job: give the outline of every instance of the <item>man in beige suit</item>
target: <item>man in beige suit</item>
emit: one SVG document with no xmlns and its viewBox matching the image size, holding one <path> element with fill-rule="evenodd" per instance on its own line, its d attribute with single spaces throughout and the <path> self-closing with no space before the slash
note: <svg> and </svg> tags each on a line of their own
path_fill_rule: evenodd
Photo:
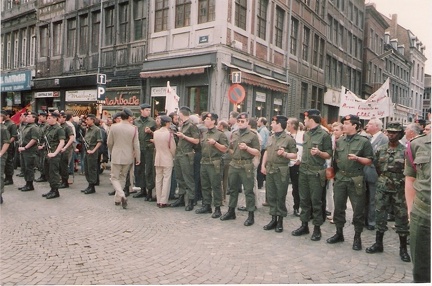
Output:
<svg viewBox="0 0 432 286">
<path fill-rule="evenodd" d="M 127 200 L 124 192 L 122 186 L 125 182 L 126 175 L 134 161 L 136 165 L 140 165 L 140 149 L 137 128 L 129 122 L 129 118 L 133 116 L 132 110 L 124 109 L 120 114 L 122 121 L 111 126 L 107 141 L 108 148 L 111 154 L 111 182 L 116 192 L 115 195 L 115 204 L 120 206 L 120 202 L 124 210 L 127 206 Z"/>
<path fill-rule="evenodd" d="M 172 119 L 168 116 L 164 115 L 160 117 L 161 124 L 161 128 L 154 132 L 153 141 L 155 146 L 156 152 L 154 163 L 156 172 L 155 185 L 157 200 L 157 206 L 161 208 L 170 206 L 168 203 L 169 194 L 171 185 L 171 177 L 174 164 L 174 159 L 176 148 L 176 144 L 174 138 L 174 134 L 170 131 L 170 127 Z"/>
</svg>

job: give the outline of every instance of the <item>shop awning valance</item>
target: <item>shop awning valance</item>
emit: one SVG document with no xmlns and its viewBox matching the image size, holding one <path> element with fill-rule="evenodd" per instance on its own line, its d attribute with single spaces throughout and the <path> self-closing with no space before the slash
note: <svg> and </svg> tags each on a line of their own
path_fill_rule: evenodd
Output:
<svg viewBox="0 0 432 286">
<path fill-rule="evenodd" d="M 183 76 L 195 74 L 199 74 L 204 73 L 205 69 L 211 66 L 212 65 L 204 65 L 202 66 L 198 66 L 182 68 L 172 69 L 158 70 L 152 71 L 140 72 L 140 77 L 145 79 L 146 78 L 159 78 L 170 77 Z"/>
</svg>

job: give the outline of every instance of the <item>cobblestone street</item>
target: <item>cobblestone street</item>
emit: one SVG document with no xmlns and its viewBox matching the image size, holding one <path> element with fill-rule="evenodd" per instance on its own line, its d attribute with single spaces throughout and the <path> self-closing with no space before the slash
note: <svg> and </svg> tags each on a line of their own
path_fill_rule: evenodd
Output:
<svg viewBox="0 0 432 286">
<path fill-rule="evenodd" d="M 395 283 L 412 281 L 412 264 L 403 262 L 399 259 L 399 241 L 397 235 L 391 227 L 384 237 L 384 254 L 368 254 L 363 251 L 375 241 L 375 232 L 366 230 L 362 234 L 363 250 L 357 252 L 351 249 L 354 232 L 352 225 L 348 223 L 345 227 L 345 242 L 331 245 L 324 241 L 335 233 L 335 226 L 326 221 L 322 227 L 323 238 L 318 242 L 310 241 L 310 235 L 295 237 L 290 232 L 300 226 L 300 220 L 292 214 L 292 197 L 290 192 L 287 197 L 289 214 L 284 223 L 284 232 L 265 231 L 261 228 L 269 222 L 268 208 L 259 206 L 255 218 L 255 224 L 249 228 L 242 225 L 248 213 L 236 211 L 237 219 L 229 221 L 213 219 L 208 215 L 198 215 L 193 212 L 185 212 L 183 207 L 159 209 L 155 203 L 129 197 L 127 210 L 114 205 L 114 199 L 106 194 L 112 190 L 109 179 L 109 174 L 106 170 L 101 176 L 101 185 L 96 187 L 96 194 L 85 195 L 79 191 L 86 187 L 85 176 L 76 175 L 74 184 L 68 189 L 60 190 L 61 198 L 48 200 L 40 196 L 49 190 L 48 183 L 35 183 L 35 192 L 21 192 L 16 189 L 24 184 L 22 178 L 14 176 L 15 185 L 5 186 L 4 203 L 1 207 L 1 264 L 0 285 L 91 284 L 265 284 L 351 283 Z M 226 203 L 222 210 L 227 211 Z"/>
</svg>

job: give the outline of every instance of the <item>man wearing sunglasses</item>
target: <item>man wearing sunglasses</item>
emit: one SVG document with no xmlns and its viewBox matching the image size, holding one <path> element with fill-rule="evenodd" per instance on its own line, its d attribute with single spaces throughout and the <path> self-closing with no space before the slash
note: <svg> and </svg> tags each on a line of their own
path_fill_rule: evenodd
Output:
<svg viewBox="0 0 432 286">
<path fill-rule="evenodd" d="M 232 159 L 230 163 L 229 174 L 230 199 L 228 212 L 219 219 L 224 220 L 236 219 L 235 208 L 237 207 L 239 191 L 242 185 L 243 185 L 246 201 L 246 210 L 249 212 L 248 217 L 244 223 L 245 226 L 250 226 L 254 224 L 255 199 L 255 195 L 253 191 L 254 187 L 254 166 L 252 159 L 256 156 L 260 155 L 260 145 L 257 133 L 251 130 L 248 125 L 249 121 L 247 113 L 243 112 L 237 116 L 237 121 L 238 129 L 232 135 L 229 151 L 232 156 Z"/>
</svg>

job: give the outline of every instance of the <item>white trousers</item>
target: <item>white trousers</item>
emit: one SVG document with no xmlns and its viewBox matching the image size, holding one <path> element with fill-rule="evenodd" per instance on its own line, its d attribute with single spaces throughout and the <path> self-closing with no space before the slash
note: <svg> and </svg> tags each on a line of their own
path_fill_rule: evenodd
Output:
<svg viewBox="0 0 432 286">
<path fill-rule="evenodd" d="M 162 204 L 167 204 L 169 198 L 169 194 L 171 185 L 171 179 L 172 171 L 173 167 L 167 167 L 155 166 L 156 175 L 155 178 L 155 186 L 157 199 L 157 203 Z"/>
<path fill-rule="evenodd" d="M 121 198 L 126 196 L 125 195 L 122 185 L 123 186 L 124 186 L 126 179 L 126 175 L 132 164 L 111 164 L 111 182 L 116 192 L 115 195 L 115 202 L 121 202 Z"/>
</svg>

